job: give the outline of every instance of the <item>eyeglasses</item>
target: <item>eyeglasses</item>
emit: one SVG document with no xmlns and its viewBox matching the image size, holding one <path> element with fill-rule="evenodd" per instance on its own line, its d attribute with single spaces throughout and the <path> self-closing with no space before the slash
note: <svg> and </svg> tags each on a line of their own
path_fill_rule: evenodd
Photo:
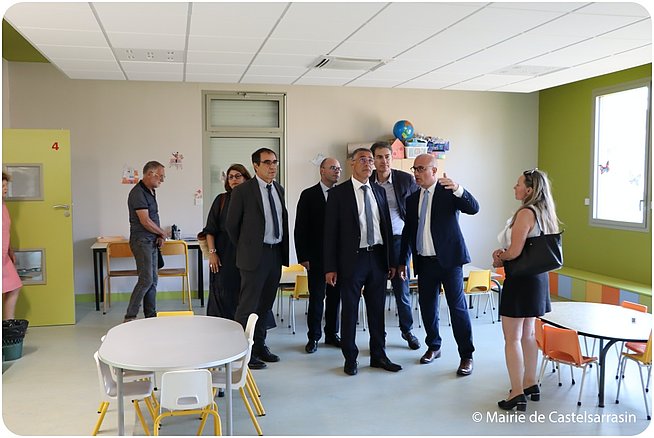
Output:
<svg viewBox="0 0 654 438">
<path fill-rule="evenodd" d="M 243 175 L 239 173 L 236 173 L 228 175 L 228 179 L 231 180 L 235 179 L 239 179 L 243 178 Z"/>
<path fill-rule="evenodd" d="M 264 160 L 260 162 L 260 164 L 264 164 L 268 166 L 273 166 L 271 165 L 277 166 L 279 162 L 277 161 L 279 160 Z"/>
<path fill-rule="evenodd" d="M 343 169 L 342 168 L 338 166 L 332 165 L 331 167 L 330 165 L 328 169 L 332 171 L 339 172 Z"/>
<path fill-rule="evenodd" d="M 413 172 L 416 173 L 422 173 L 426 171 L 427 169 L 435 167 L 436 166 L 428 166 L 413 166 L 409 169 Z"/>
<path fill-rule="evenodd" d="M 374 160 L 373 158 L 365 157 L 361 157 L 356 160 L 357 161 L 361 164 L 365 164 L 370 165 L 374 164 Z"/>
</svg>

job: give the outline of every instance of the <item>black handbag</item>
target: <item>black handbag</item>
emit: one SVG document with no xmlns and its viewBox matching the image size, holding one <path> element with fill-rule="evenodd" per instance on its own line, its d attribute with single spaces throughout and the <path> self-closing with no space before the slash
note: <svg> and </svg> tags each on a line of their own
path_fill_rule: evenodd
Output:
<svg viewBox="0 0 654 438">
<path fill-rule="evenodd" d="M 527 238 L 521 254 L 516 258 L 512 260 L 507 260 L 503 263 L 506 274 L 513 276 L 524 276 L 535 275 L 559 269 L 563 266 L 562 239 L 562 232 L 553 234 L 544 234 L 543 229 L 538 221 L 538 215 L 534 212 L 541 231 L 540 235 L 535 237 Z"/>
<path fill-rule="evenodd" d="M 164 266 L 164 260 L 160 249 L 157 250 L 158 262 L 158 269 L 162 269 Z"/>
</svg>

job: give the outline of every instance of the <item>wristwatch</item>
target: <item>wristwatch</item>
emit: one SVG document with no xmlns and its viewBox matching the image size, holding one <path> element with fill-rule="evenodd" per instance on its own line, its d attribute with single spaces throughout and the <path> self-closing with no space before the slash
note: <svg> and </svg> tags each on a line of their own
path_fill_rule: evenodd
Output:
<svg viewBox="0 0 654 438">
<path fill-rule="evenodd" d="M 218 251 L 215 249 L 209 249 L 209 253 L 212 254 L 216 253 Z"/>
</svg>

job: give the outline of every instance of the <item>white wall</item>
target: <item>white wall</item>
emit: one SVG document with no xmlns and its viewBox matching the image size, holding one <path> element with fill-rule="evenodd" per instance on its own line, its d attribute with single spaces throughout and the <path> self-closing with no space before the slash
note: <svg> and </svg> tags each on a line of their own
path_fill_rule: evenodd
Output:
<svg viewBox="0 0 654 438">
<path fill-rule="evenodd" d="M 345 165 L 346 143 L 389 138 L 394 121 L 410 119 L 418 132 L 448 138 L 452 145 L 445 164 L 447 174 L 470 190 L 480 203 L 481 212 L 472 218 L 462 215 L 461 221 L 474 264 L 483 267 L 490 267 L 490 253 L 497 245 L 496 236 L 517 204 L 513 197 L 512 186 L 522 170 L 537 165 L 538 94 L 531 94 L 330 87 L 233 85 L 178 83 L 70 80 L 49 64 L 8 63 L 8 72 L 3 67 L 3 84 L 8 75 L 10 119 L 6 117 L 5 92 L 3 96 L 3 127 L 20 128 L 62 128 L 71 130 L 74 216 L 73 227 L 76 294 L 93 292 L 93 273 L 90 246 L 98 235 L 129 235 L 126 199 L 130 186 L 119 184 L 123 164 L 141 167 L 149 159 L 167 163 L 171 152 L 179 151 L 185 155 L 183 170 L 166 169 L 167 178 L 157 194 L 163 227 L 178 224 L 185 234 L 194 234 L 202 228 L 204 220 L 201 206 L 194 205 L 193 194 L 202 185 L 202 90 L 287 92 L 287 201 L 292 227 L 297 199 L 302 189 L 317 182 L 317 169 L 311 167 L 310 160 L 318 153 L 338 158 Z M 179 290 L 178 282 L 161 283 L 161 290 Z"/>
</svg>

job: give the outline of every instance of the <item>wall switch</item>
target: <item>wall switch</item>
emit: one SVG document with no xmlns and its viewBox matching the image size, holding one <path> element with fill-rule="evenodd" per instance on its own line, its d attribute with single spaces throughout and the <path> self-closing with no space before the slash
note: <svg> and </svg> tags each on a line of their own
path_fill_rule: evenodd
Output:
<svg viewBox="0 0 654 438">
<path fill-rule="evenodd" d="M 585 206 L 589 206 L 590 204 L 590 200 L 589 198 L 585 198 L 584 200 L 584 204 Z"/>
</svg>

